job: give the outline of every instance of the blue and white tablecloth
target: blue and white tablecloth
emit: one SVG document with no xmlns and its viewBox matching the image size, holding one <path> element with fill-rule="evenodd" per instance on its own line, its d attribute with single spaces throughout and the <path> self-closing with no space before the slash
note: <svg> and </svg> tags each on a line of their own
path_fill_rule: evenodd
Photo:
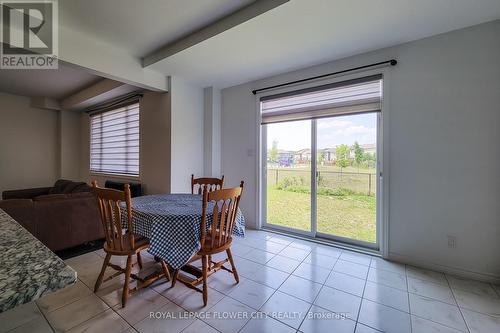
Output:
<svg viewBox="0 0 500 333">
<path fill-rule="evenodd" d="M 135 233 L 150 239 L 149 253 L 166 261 L 172 268 L 177 269 L 185 265 L 189 260 L 200 248 L 200 230 L 202 211 L 202 196 L 187 194 L 167 194 L 163 195 L 153 195 L 137 197 L 132 199 L 132 213 Z M 238 210 L 233 235 L 243 237 L 245 233 L 245 220 L 240 210 Z M 207 209 L 207 224 L 210 226 L 212 205 Z"/>
</svg>

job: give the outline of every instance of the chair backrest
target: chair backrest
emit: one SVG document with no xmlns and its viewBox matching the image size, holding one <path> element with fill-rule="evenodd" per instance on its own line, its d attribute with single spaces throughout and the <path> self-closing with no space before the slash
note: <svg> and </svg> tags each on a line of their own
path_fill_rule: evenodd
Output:
<svg viewBox="0 0 500 333">
<path fill-rule="evenodd" d="M 191 177 L 191 184 L 192 194 L 202 194 L 206 191 L 210 192 L 224 188 L 223 187 L 224 180 L 224 176 L 223 175 L 221 179 L 217 178 L 194 178 L 194 174 Z"/>
<path fill-rule="evenodd" d="M 209 249 L 217 249 L 222 247 L 231 241 L 239 204 L 243 189 L 244 182 L 242 180 L 239 187 L 217 190 L 210 192 L 207 191 L 203 193 L 203 202 L 201 228 L 201 251 Z M 207 230 L 207 209 L 211 203 L 213 203 L 212 218 L 212 223 Z"/>
<path fill-rule="evenodd" d="M 104 230 L 108 249 L 116 251 L 124 251 L 134 248 L 134 242 L 133 227 L 131 205 L 131 199 L 130 188 L 128 184 L 124 184 L 124 191 L 98 187 L 96 180 L 92 181 L 92 190 L 96 196 L 100 212 L 100 215 Z M 127 228 L 125 231 L 123 227 L 121 203 L 125 203 L 127 224 Z"/>
</svg>

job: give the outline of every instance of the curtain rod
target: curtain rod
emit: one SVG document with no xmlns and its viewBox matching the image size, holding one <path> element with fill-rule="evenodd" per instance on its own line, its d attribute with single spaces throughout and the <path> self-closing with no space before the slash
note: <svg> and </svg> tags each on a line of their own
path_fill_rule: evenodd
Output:
<svg viewBox="0 0 500 333">
<path fill-rule="evenodd" d="M 371 64 L 344 70 L 312 77 L 280 84 L 262 88 L 251 91 L 255 96 L 259 92 L 268 90 L 281 87 L 313 80 L 322 78 L 330 76 L 358 70 L 387 64 L 394 66 L 397 64 L 397 60 L 393 59 L 385 61 Z"/>
</svg>

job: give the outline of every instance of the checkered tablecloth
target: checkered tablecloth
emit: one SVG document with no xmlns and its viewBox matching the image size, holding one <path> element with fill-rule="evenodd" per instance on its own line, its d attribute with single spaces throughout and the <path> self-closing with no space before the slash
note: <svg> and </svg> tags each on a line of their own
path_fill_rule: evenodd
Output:
<svg viewBox="0 0 500 333">
<path fill-rule="evenodd" d="M 180 194 L 166 194 L 164 195 L 152 195 L 132 198 L 132 213 L 135 233 L 150 239 L 149 253 L 166 261 L 172 268 L 177 269 L 186 264 L 189 260 L 200 248 L 200 230 L 202 210 L 202 195 Z M 243 237 L 245 233 L 245 220 L 240 210 L 238 210 L 233 235 Z M 210 225 L 213 205 L 210 205 L 207 212 L 207 224 Z"/>
</svg>

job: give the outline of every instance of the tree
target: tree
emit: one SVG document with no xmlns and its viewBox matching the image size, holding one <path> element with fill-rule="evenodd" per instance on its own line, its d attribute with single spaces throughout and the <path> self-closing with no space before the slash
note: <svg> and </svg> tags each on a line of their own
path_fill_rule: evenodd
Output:
<svg viewBox="0 0 500 333">
<path fill-rule="evenodd" d="M 272 147 L 269 154 L 270 156 L 270 161 L 273 162 L 278 162 L 278 142 L 277 140 L 273 140 L 272 145 Z"/>
<path fill-rule="evenodd" d="M 356 141 L 353 148 L 354 150 L 354 158 L 356 163 L 358 167 L 358 171 L 359 173 L 359 168 L 364 159 L 364 151 L 357 141 Z"/>
<path fill-rule="evenodd" d="M 322 151 L 317 154 L 317 160 L 318 164 L 323 164 L 324 161 L 326 156 L 325 157 L 325 153 L 326 152 Z"/>
<path fill-rule="evenodd" d="M 341 169 L 341 179 L 342 177 L 342 170 L 349 165 L 349 158 L 348 160 L 349 154 L 349 148 L 347 145 L 343 144 L 336 147 L 336 165 L 340 167 Z"/>
</svg>

